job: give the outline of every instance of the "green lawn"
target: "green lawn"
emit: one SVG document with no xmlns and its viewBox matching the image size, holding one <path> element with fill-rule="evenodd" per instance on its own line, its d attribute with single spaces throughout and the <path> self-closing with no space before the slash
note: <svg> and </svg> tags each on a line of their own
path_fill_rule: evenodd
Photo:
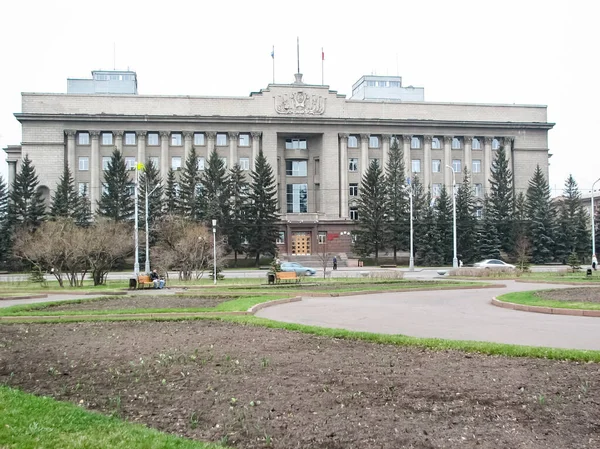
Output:
<svg viewBox="0 0 600 449">
<path fill-rule="evenodd" d="M 210 449 L 223 448 L 223 446 L 204 443 L 185 439 L 159 432 L 141 425 L 127 423 L 115 418 L 89 412 L 69 403 L 59 402 L 47 397 L 39 397 L 6 387 L 0 387 L 0 414 L 1 418 L 0 433 L 0 449 L 107 449 Z"/>
<path fill-rule="evenodd" d="M 525 292 L 520 292 L 510 293 L 497 297 L 498 300 L 517 304 L 532 306 L 556 308 L 568 309 L 591 310 L 600 310 L 600 303 L 588 302 L 561 301 L 545 299 L 535 296 L 536 291 L 527 291 Z"/>
</svg>

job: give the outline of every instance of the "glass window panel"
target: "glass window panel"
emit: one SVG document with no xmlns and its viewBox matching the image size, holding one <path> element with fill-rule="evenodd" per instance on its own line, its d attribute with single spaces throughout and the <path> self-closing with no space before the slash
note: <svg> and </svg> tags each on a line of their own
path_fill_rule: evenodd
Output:
<svg viewBox="0 0 600 449">
<path fill-rule="evenodd" d="M 136 158 L 134 157 L 125 157 L 125 161 L 126 169 L 129 170 L 134 170 L 136 167 Z"/>
<path fill-rule="evenodd" d="M 350 183 L 349 188 L 349 196 L 352 197 L 357 197 L 358 195 L 358 183 Z"/>
<path fill-rule="evenodd" d="M 454 149 L 460 149 L 461 147 L 461 143 L 459 139 L 455 137 L 452 140 L 452 144 L 451 148 Z"/>
<path fill-rule="evenodd" d="M 239 160 L 239 164 L 241 169 L 247 171 L 250 169 L 250 159 L 248 158 L 240 158 Z"/>
<path fill-rule="evenodd" d="M 124 135 L 125 145 L 135 145 L 136 143 L 136 134 L 133 132 L 126 132 Z"/>
<path fill-rule="evenodd" d="M 149 161 L 153 166 L 156 169 L 160 168 L 159 167 L 159 157 L 157 157 L 151 156 L 153 157 L 149 157 Z"/>
<path fill-rule="evenodd" d="M 111 157 L 104 156 L 103 158 L 102 156 L 102 169 L 104 170 L 108 170 L 109 168 L 109 164 L 111 161 Z"/>
<path fill-rule="evenodd" d="M 472 144 L 472 149 L 475 150 L 481 150 L 481 143 L 479 139 L 478 138 L 474 138 Z"/>
<path fill-rule="evenodd" d="M 171 167 L 173 170 L 177 170 L 181 169 L 181 157 L 176 156 L 171 158 L 172 160 Z"/>
<path fill-rule="evenodd" d="M 461 168 L 461 160 L 456 159 L 452 161 L 452 167 L 455 173 L 460 173 L 462 169 Z"/>
<path fill-rule="evenodd" d="M 154 133 L 148 133 L 147 136 L 147 144 L 150 146 L 155 146 L 159 145 L 159 135 L 160 134 L 152 132 Z"/>
<path fill-rule="evenodd" d="M 308 203 L 307 184 L 287 184 L 287 213 L 307 213 L 308 209 L 307 205 Z"/>
<path fill-rule="evenodd" d="M 227 144 L 227 134 L 223 133 L 217 133 L 216 138 L 216 145 L 219 146 L 226 146 Z"/>
<path fill-rule="evenodd" d="M 79 170 L 82 171 L 88 171 L 89 169 L 89 158 L 87 157 L 79 157 Z"/>
<path fill-rule="evenodd" d="M 286 160 L 286 176 L 307 176 L 307 161 Z"/>
<path fill-rule="evenodd" d="M 113 134 L 108 132 L 103 132 L 102 135 L 102 145 L 112 145 L 113 143 Z"/>
<path fill-rule="evenodd" d="M 250 138 L 249 134 L 240 134 L 239 137 L 239 146 L 250 146 Z"/>
<path fill-rule="evenodd" d="M 197 160 L 197 166 L 198 170 L 204 170 L 205 168 L 205 158 L 203 157 L 198 157 Z"/>
<path fill-rule="evenodd" d="M 348 139 L 348 148 L 358 148 L 358 140 L 357 136 L 351 135 Z"/>
<path fill-rule="evenodd" d="M 414 173 L 418 173 L 421 171 L 420 164 L 421 163 L 420 159 L 414 159 L 411 161 L 412 171 Z"/>
<path fill-rule="evenodd" d="M 194 145 L 202 146 L 205 145 L 205 137 L 204 133 L 194 133 Z"/>
<path fill-rule="evenodd" d="M 370 136 L 369 139 L 369 148 L 379 148 L 379 137 L 377 136 Z"/>
<path fill-rule="evenodd" d="M 180 133 L 172 133 L 171 136 L 171 146 L 181 146 L 182 144 L 182 134 Z"/>
<path fill-rule="evenodd" d="M 441 149 L 441 143 L 439 138 L 435 137 L 432 140 L 432 149 Z"/>
<path fill-rule="evenodd" d="M 412 137 L 411 140 L 411 148 L 414 149 L 420 149 L 421 147 L 421 142 L 419 137 Z"/>
<path fill-rule="evenodd" d="M 481 160 L 473 160 L 472 163 L 472 173 L 480 173 L 481 171 Z"/>
<path fill-rule="evenodd" d="M 358 170 L 358 159 L 356 158 L 350 158 L 349 161 L 349 171 L 352 172 L 357 172 Z"/>
<path fill-rule="evenodd" d="M 89 145 L 89 133 L 85 132 L 81 132 L 79 133 L 78 134 L 78 144 L 81 145 Z"/>
<path fill-rule="evenodd" d="M 432 160 L 432 172 L 437 173 L 439 173 L 441 170 L 441 160 Z"/>
</svg>

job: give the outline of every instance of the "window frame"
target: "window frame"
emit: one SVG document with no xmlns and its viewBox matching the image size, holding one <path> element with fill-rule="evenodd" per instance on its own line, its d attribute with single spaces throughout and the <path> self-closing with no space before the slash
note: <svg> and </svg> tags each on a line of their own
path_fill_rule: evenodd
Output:
<svg viewBox="0 0 600 449">
<path fill-rule="evenodd" d="M 359 184 L 357 183 L 349 183 L 349 196 L 350 198 L 354 198 L 358 197 L 359 189 Z"/>
<path fill-rule="evenodd" d="M 369 148 L 372 149 L 376 149 L 380 148 L 380 140 L 378 135 L 370 135 L 369 138 Z"/>
<path fill-rule="evenodd" d="M 89 171 L 89 157 L 87 156 L 80 156 L 78 159 L 78 171 Z"/>
<path fill-rule="evenodd" d="M 240 133 L 238 137 L 238 146 L 243 147 L 249 147 L 251 146 L 250 135 L 246 133 Z M 243 141 L 243 140 L 247 142 L 245 144 Z"/>
<path fill-rule="evenodd" d="M 359 221 L 358 208 L 357 206 L 351 206 L 349 209 L 349 216 L 350 220 L 355 221 Z"/>
<path fill-rule="evenodd" d="M 308 176 L 308 161 L 304 160 L 287 159 L 285 162 L 286 164 L 286 176 L 293 177 L 304 177 Z M 304 171 L 301 170 L 301 164 L 304 164 Z M 289 166 L 292 168 L 288 168 L 288 163 L 292 164 Z"/>
<path fill-rule="evenodd" d="M 228 145 L 228 137 L 227 133 L 216 133 L 215 142 L 215 146 L 220 147 L 224 147 Z"/>
<path fill-rule="evenodd" d="M 417 136 L 412 136 L 411 138 L 410 149 L 421 149 L 421 138 Z"/>
<path fill-rule="evenodd" d="M 124 159 L 126 170 L 130 171 L 136 169 L 136 158 L 132 156 L 127 156 L 129 157 L 125 157 Z"/>
<path fill-rule="evenodd" d="M 170 138 L 170 146 L 176 146 L 178 147 L 183 145 L 183 137 L 182 133 L 178 132 L 172 132 Z"/>
<path fill-rule="evenodd" d="M 411 173 L 421 173 L 421 159 L 411 159 Z M 415 170 L 415 165 L 417 165 L 418 170 Z"/>
<path fill-rule="evenodd" d="M 152 163 L 155 169 L 159 169 L 160 167 L 160 158 L 157 156 L 150 156 L 148 159 L 150 163 Z"/>
<path fill-rule="evenodd" d="M 193 141 L 195 146 L 205 146 L 206 144 L 206 138 L 205 133 L 195 132 L 194 134 Z"/>
<path fill-rule="evenodd" d="M 452 162 L 452 168 L 455 174 L 460 174 L 462 171 L 462 160 L 460 159 L 453 159 Z M 456 168 L 457 166 L 458 168 L 458 169 Z"/>
<path fill-rule="evenodd" d="M 352 173 L 355 173 L 359 171 L 359 159 L 357 158 L 348 158 L 348 171 Z M 354 169 L 353 167 L 354 165 Z"/>
<path fill-rule="evenodd" d="M 114 140 L 113 133 L 111 132 L 101 132 L 101 145 L 107 146 L 109 145 L 113 145 Z M 106 138 L 107 137 L 110 136 L 110 141 L 106 141 L 105 137 Z"/>
<path fill-rule="evenodd" d="M 181 164 L 182 162 L 182 157 L 180 156 L 171 156 L 171 169 L 175 171 L 180 171 L 182 168 Z M 178 165 L 175 164 L 175 163 L 178 159 Z"/>
<path fill-rule="evenodd" d="M 160 137 L 158 132 L 148 132 L 147 135 L 147 145 L 150 146 L 159 146 L 160 144 Z M 156 138 L 155 143 L 152 142 L 153 138 Z"/>
<path fill-rule="evenodd" d="M 77 133 L 77 144 L 81 146 L 86 145 L 90 145 L 90 133 L 86 131 L 82 131 Z"/>
<path fill-rule="evenodd" d="M 493 138 L 492 140 L 491 147 L 492 150 L 499 150 L 500 148 L 500 142 L 497 138 Z"/>
<path fill-rule="evenodd" d="M 109 165 L 112 159 L 110 156 L 103 156 L 102 159 L 102 169 L 103 171 L 107 171 L 109 169 L 108 165 Z"/>
<path fill-rule="evenodd" d="M 481 168 L 482 170 L 481 164 L 482 166 L 482 161 L 479 159 L 473 159 L 472 162 L 471 172 L 474 174 L 477 173 L 481 173 Z M 477 171 L 476 169 L 477 166 Z"/>
<path fill-rule="evenodd" d="M 461 150 L 462 148 L 462 144 L 461 140 L 457 137 L 453 137 L 452 139 L 451 148 L 453 150 Z"/>
<path fill-rule="evenodd" d="M 432 173 L 440 173 L 441 171 L 441 163 L 442 161 L 438 159 L 432 159 L 432 168 L 431 166 Z M 436 169 L 437 167 L 437 171 Z"/>
<path fill-rule="evenodd" d="M 439 138 L 437 137 L 433 137 L 431 143 L 431 149 L 433 150 L 437 150 L 441 149 L 441 142 Z"/>
<path fill-rule="evenodd" d="M 239 165 L 241 169 L 245 171 L 249 171 L 250 169 L 250 158 L 246 157 L 240 157 L 239 160 Z"/>
<path fill-rule="evenodd" d="M 472 141 L 472 145 L 471 149 L 477 151 L 482 150 L 481 142 L 480 139 L 475 137 Z"/>
<path fill-rule="evenodd" d="M 349 134 L 347 147 L 350 148 L 358 148 L 359 146 L 358 141 L 358 137 L 355 135 L 350 135 Z"/>
<path fill-rule="evenodd" d="M 137 144 L 137 136 L 135 132 L 124 132 L 123 141 L 123 145 L 126 146 L 132 146 Z M 129 137 L 132 137 L 133 142 L 129 141 Z"/>
</svg>

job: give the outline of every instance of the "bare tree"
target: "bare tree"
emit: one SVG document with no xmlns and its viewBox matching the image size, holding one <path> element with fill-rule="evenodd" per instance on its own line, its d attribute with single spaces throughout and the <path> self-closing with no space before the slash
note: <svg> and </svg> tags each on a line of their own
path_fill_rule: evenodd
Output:
<svg viewBox="0 0 600 449">
<path fill-rule="evenodd" d="M 329 242 L 327 238 L 326 238 L 324 243 L 319 243 L 318 246 L 318 253 L 317 253 L 323 269 L 323 278 L 325 279 L 327 275 L 327 268 L 328 262 L 331 258 L 333 254 L 328 251 L 328 244 Z"/>
<path fill-rule="evenodd" d="M 132 237 L 132 230 L 130 225 L 126 223 L 109 220 L 97 220 L 95 224 L 89 228 L 90 232 L 88 236 L 86 256 L 88 265 L 92 275 L 94 285 L 104 284 L 108 273 L 118 260 L 126 256 L 132 252 L 134 245 Z"/>
<path fill-rule="evenodd" d="M 517 239 L 515 247 L 515 252 L 517 261 L 517 268 L 521 271 L 527 271 L 529 266 L 529 260 L 531 249 L 531 245 L 529 241 L 526 236 L 522 235 Z"/>
</svg>

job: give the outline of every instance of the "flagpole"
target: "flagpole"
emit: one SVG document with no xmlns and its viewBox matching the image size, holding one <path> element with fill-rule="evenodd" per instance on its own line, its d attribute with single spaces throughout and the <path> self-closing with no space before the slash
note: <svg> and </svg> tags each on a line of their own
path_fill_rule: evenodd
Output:
<svg viewBox="0 0 600 449">
<path fill-rule="evenodd" d="M 273 84 L 275 84 L 275 71 L 274 54 L 274 44 L 272 48 L 272 54 L 271 52 L 273 67 L 272 66 L 273 73 Z"/>
<path fill-rule="evenodd" d="M 324 55 L 323 46 L 322 49 L 322 85 L 324 85 Z"/>
</svg>

